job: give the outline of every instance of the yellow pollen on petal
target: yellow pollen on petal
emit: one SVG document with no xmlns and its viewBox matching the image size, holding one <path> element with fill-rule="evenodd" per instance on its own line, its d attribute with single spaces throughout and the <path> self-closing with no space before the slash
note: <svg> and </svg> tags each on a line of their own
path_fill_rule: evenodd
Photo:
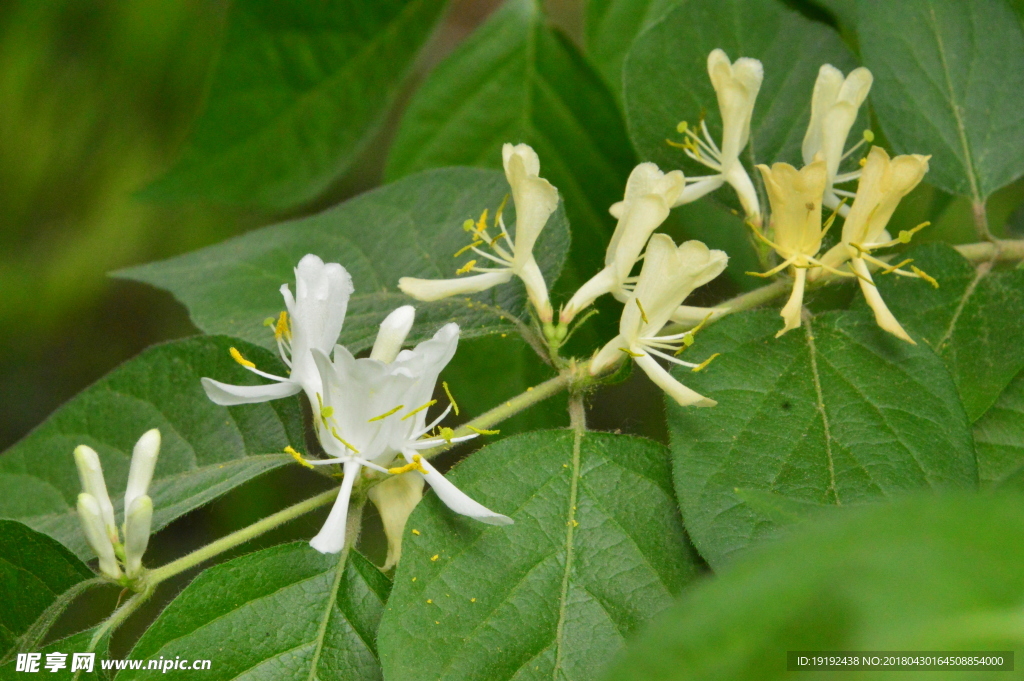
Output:
<svg viewBox="0 0 1024 681">
<path fill-rule="evenodd" d="M 480 435 L 496 435 L 500 433 L 500 430 L 487 430 L 478 428 L 471 425 L 465 425 L 469 430 Z"/>
<path fill-rule="evenodd" d="M 468 245 L 460 249 L 455 253 L 453 255 L 454 259 L 459 257 L 466 252 L 484 243 L 482 240 L 477 239 Z"/>
<path fill-rule="evenodd" d="M 255 368 L 256 366 L 254 363 L 248 360 L 234 347 L 230 347 L 229 352 L 232 358 L 239 364 L 245 367 L 250 368 Z"/>
<path fill-rule="evenodd" d="M 437 400 L 430 400 L 430 401 L 420 406 L 406 414 L 400 420 L 405 420 L 419 412 L 432 406 L 436 404 Z"/>
<path fill-rule="evenodd" d="M 697 366 L 691 369 L 691 371 L 696 373 L 702 370 L 708 366 L 714 359 L 718 357 L 722 353 L 715 353 L 703 362 Z"/>
<path fill-rule="evenodd" d="M 639 309 L 642 318 L 644 322 L 649 324 L 649 320 L 643 307 L 639 299 L 640 298 L 634 298 L 636 304 Z"/>
<path fill-rule="evenodd" d="M 300 453 L 290 446 L 287 446 L 284 448 L 284 452 L 290 454 L 295 461 L 305 467 L 312 469 L 315 467 L 304 459 Z"/>
<path fill-rule="evenodd" d="M 620 347 L 619 350 L 634 358 L 642 357 L 646 356 L 643 354 L 634 352 L 629 349 L 624 347 Z"/>
<path fill-rule="evenodd" d="M 442 386 L 453 408 L 455 414 L 457 417 L 460 413 L 459 407 L 454 399 L 447 383 L 443 381 Z"/>
<path fill-rule="evenodd" d="M 477 261 L 474 259 L 469 261 L 462 267 L 456 270 L 456 275 L 460 275 L 465 274 L 473 270 L 476 265 Z"/>
<path fill-rule="evenodd" d="M 922 270 L 915 266 L 911 265 L 911 270 L 921 278 L 925 280 L 935 288 L 939 288 L 939 282 L 935 279 L 926 273 Z"/>
<path fill-rule="evenodd" d="M 404 405 L 399 405 L 394 408 L 384 413 L 369 419 L 368 418 L 368 422 L 373 422 L 385 419 L 387 417 L 394 414 L 400 410 L 404 408 Z"/>
<path fill-rule="evenodd" d="M 287 311 L 282 311 L 278 318 L 274 329 L 275 337 L 278 341 L 282 339 L 291 340 L 291 332 L 289 324 Z"/>
</svg>

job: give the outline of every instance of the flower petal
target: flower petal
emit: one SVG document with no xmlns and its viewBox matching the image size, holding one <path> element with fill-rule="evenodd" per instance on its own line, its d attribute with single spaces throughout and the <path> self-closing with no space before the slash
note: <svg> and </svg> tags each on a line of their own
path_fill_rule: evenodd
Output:
<svg viewBox="0 0 1024 681">
<path fill-rule="evenodd" d="M 677 380 L 652 357 L 646 353 L 640 357 L 636 357 L 636 362 L 645 372 L 654 383 L 682 406 L 711 407 L 717 405 L 716 401 L 703 396 L 682 384 Z"/>
<path fill-rule="evenodd" d="M 469 497 L 441 474 L 424 458 L 420 456 L 420 463 L 427 472 L 423 476 L 437 495 L 449 508 L 457 513 L 471 517 L 487 524 L 496 525 L 509 525 L 515 523 L 512 519 L 504 515 L 493 512 Z M 411 451 L 407 458 L 411 458 L 413 454 Z"/>
<path fill-rule="evenodd" d="M 787 332 L 800 326 L 807 269 L 803 268 L 796 268 L 795 277 L 791 295 L 787 303 L 782 309 L 780 313 L 784 320 L 784 327 L 776 334 L 776 338 L 780 337 Z"/>
<path fill-rule="evenodd" d="M 387 570 L 394 566 L 400 559 L 403 533 L 409 516 L 423 496 L 424 477 L 410 472 L 389 477 L 369 490 L 368 495 L 379 511 L 387 539 L 388 548 L 386 561 L 382 569 Z"/>
<path fill-rule="evenodd" d="M 513 272 L 509 269 L 498 272 L 489 272 L 464 278 L 439 280 L 408 277 L 401 277 L 398 283 L 400 290 L 418 300 L 430 302 L 457 295 L 476 293 L 507 282 L 512 279 Z"/>
<path fill-rule="evenodd" d="M 361 467 L 357 462 L 349 461 L 344 464 L 344 476 L 339 494 L 325 523 L 321 530 L 310 542 L 310 546 L 320 552 L 326 554 L 338 553 L 344 548 L 347 532 L 348 511 L 352 488 L 356 477 Z"/>
<path fill-rule="evenodd" d="M 244 386 L 228 384 L 204 377 L 200 380 L 209 399 L 215 403 L 224 406 L 259 403 L 290 396 L 299 393 L 302 387 L 297 383 L 291 381 L 259 385 Z"/>
<path fill-rule="evenodd" d="M 872 308 L 878 326 L 899 338 L 916 346 L 916 343 L 906 332 L 888 308 L 878 291 L 877 287 L 873 284 L 870 272 L 862 259 L 853 257 L 851 264 L 854 271 L 861 276 L 860 285 L 868 305 Z"/>
</svg>

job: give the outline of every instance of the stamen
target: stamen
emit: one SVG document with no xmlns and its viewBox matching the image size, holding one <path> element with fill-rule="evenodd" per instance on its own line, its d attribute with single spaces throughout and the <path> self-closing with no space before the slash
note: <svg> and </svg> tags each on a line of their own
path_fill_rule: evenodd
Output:
<svg viewBox="0 0 1024 681">
<path fill-rule="evenodd" d="M 405 420 L 421 411 L 427 409 L 435 404 L 436 404 L 437 400 L 430 400 L 430 401 L 420 406 L 403 416 L 400 420 Z"/>
<path fill-rule="evenodd" d="M 479 435 L 496 435 L 500 433 L 500 430 L 489 430 L 477 428 L 471 425 L 466 424 L 466 428 Z"/>
<path fill-rule="evenodd" d="M 474 259 L 467 262 L 464 266 L 460 268 L 456 271 L 456 275 L 460 275 L 465 274 L 473 270 L 476 265 L 477 261 Z"/>
<path fill-rule="evenodd" d="M 692 369 L 693 372 L 698 372 L 702 370 L 708 366 L 714 359 L 718 357 L 722 353 L 715 353 L 706 360 L 697 366 Z"/>
<path fill-rule="evenodd" d="M 911 270 L 921 278 L 928 282 L 935 288 L 939 288 L 939 282 L 935 279 L 917 267 L 912 265 Z"/>
<path fill-rule="evenodd" d="M 278 318 L 274 329 L 275 337 L 278 341 L 283 339 L 290 340 L 291 338 L 291 333 L 289 324 L 287 311 L 282 311 Z"/>
<path fill-rule="evenodd" d="M 290 454 L 295 461 L 305 467 L 312 469 L 315 467 L 305 460 L 300 453 L 290 446 L 286 446 L 284 449 L 284 452 Z"/>
<path fill-rule="evenodd" d="M 248 360 L 234 347 L 230 347 L 229 352 L 232 358 L 239 364 L 246 368 L 255 369 L 256 367 L 255 363 Z"/>
<path fill-rule="evenodd" d="M 823 228 L 821 234 L 823 238 L 833 225 L 838 215 L 841 208 L 846 204 L 848 199 L 844 197 L 832 212 L 823 224 Z"/>
<path fill-rule="evenodd" d="M 387 469 L 390 474 L 396 475 L 415 470 L 423 474 L 427 474 L 428 472 L 421 464 L 422 459 L 421 455 L 417 454 L 413 456 L 413 461 L 403 466 Z"/>
<path fill-rule="evenodd" d="M 469 250 L 484 243 L 482 240 L 477 239 L 468 245 L 460 249 L 455 253 L 453 255 L 454 258 L 457 258 Z"/>
<path fill-rule="evenodd" d="M 334 410 L 332 406 L 323 406 L 320 411 L 321 417 L 325 421 L 333 416 Z"/>
<path fill-rule="evenodd" d="M 639 309 L 642 319 L 645 324 L 649 324 L 650 323 L 645 311 L 639 299 L 640 298 L 634 298 L 636 304 Z"/>
<path fill-rule="evenodd" d="M 450 444 L 452 443 L 452 439 L 455 435 L 454 430 L 448 427 L 441 427 L 438 431 L 438 436 L 443 439 L 446 443 Z"/>
<path fill-rule="evenodd" d="M 488 209 L 485 208 L 482 212 L 480 217 L 476 223 L 476 232 L 479 233 L 484 232 L 487 228 Z"/>
<path fill-rule="evenodd" d="M 268 327 L 273 327 L 275 323 L 275 318 L 273 317 L 266 317 L 263 322 L 263 326 Z"/>
<path fill-rule="evenodd" d="M 460 411 L 456 402 L 454 399 L 447 383 L 443 381 L 442 386 L 454 410 L 456 416 L 460 415 Z"/>
<path fill-rule="evenodd" d="M 378 416 L 369 419 L 368 422 L 373 422 L 381 420 L 395 413 L 404 408 L 404 405 L 399 405 L 394 408 Z"/>
<path fill-rule="evenodd" d="M 913 234 L 930 225 L 932 223 L 926 221 L 909 230 L 901 230 L 897 239 L 902 243 L 909 244 L 912 238 Z"/>
<path fill-rule="evenodd" d="M 619 350 L 623 352 L 632 357 L 637 358 L 645 356 L 641 353 L 636 353 L 625 347 L 620 347 Z"/>
<path fill-rule="evenodd" d="M 463 222 L 463 227 L 464 231 L 469 232 L 473 231 L 475 224 L 474 219 L 468 218 Z"/>
<path fill-rule="evenodd" d="M 340 442 L 353 452 L 359 454 L 359 450 L 352 445 L 341 437 L 338 433 L 335 427 L 331 426 L 330 429 L 332 435 Z"/>
<path fill-rule="evenodd" d="M 909 258 L 897 264 L 887 267 L 881 270 L 881 273 L 884 275 L 890 274 L 904 266 L 909 264 L 913 262 L 913 258 Z"/>
</svg>

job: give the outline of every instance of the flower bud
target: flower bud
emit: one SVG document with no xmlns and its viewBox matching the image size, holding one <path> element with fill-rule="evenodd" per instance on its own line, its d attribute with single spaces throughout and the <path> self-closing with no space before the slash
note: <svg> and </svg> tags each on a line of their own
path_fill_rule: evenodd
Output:
<svg viewBox="0 0 1024 681">
<path fill-rule="evenodd" d="M 135 498 L 126 512 L 125 523 L 125 568 L 128 577 L 134 577 L 141 571 L 142 567 L 141 561 L 148 544 L 152 518 L 153 506 L 151 498 L 145 494 Z"/>
<path fill-rule="evenodd" d="M 113 579 L 120 579 L 121 572 L 116 559 L 113 545 L 106 530 L 102 516 L 100 506 L 93 495 L 83 492 L 78 497 L 77 509 L 80 521 L 87 539 L 90 545 L 99 558 L 99 566 L 101 573 Z"/>
<path fill-rule="evenodd" d="M 92 497 L 93 501 L 97 504 L 97 511 L 110 542 L 119 541 L 113 507 L 107 491 L 99 458 L 96 452 L 91 448 L 85 445 L 80 445 L 73 451 L 83 491 Z"/>
<path fill-rule="evenodd" d="M 142 435 L 135 445 L 131 462 L 124 502 L 124 508 L 126 516 L 135 499 L 147 494 L 157 460 L 161 444 L 161 435 L 159 429 L 151 429 Z"/>
<path fill-rule="evenodd" d="M 396 309 L 387 316 L 381 324 L 369 358 L 388 363 L 393 362 L 401 350 L 402 346 L 412 327 L 415 317 L 415 307 L 406 305 Z"/>
<path fill-rule="evenodd" d="M 424 480 L 420 475 L 406 473 L 389 477 L 368 491 L 369 498 L 376 506 L 381 517 L 388 543 L 387 559 L 382 569 L 387 570 L 394 566 L 400 558 L 403 533 L 409 516 L 423 496 Z"/>
</svg>

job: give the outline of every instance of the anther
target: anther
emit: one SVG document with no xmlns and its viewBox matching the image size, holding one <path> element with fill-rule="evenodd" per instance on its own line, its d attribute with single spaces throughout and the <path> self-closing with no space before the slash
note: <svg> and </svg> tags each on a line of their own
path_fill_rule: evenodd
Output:
<svg viewBox="0 0 1024 681">
<path fill-rule="evenodd" d="M 634 352 L 629 349 L 624 347 L 620 347 L 619 350 L 634 358 L 644 357 L 645 355 L 641 353 Z"/>
<path fill-rule="evenodd" d="M 283 338 L 290 341 L 291 335 L 288 319 L 288 315 L 286 311 L 282 311 L 277 320 L 274 330 L 275 338 L 279 340 Z"/>
<path fill-rule="evenodd" d="M 487 430 L 478 428 L 467 424 L 466 428 L 479 435 L 496 435 L 500 433 L 500 430 Z"/>
<path fill-rule="evenodd" d="M 420 406 L 403 416 L 400 420 L 405 420 L 414 415 L 436 404 L 437 400 L 430 400 L 430 401 Z"/>
<path fill-rule="evenodd" d="M 230 347 L 229 352 L 232 358 L 239 364 L 245 367 L 252 369 L 256 367 L 254 363 L 248 360 L 234 347 Z"/>
<path fill-rule="evenodd" d="M 921 278 L 925 280 L 935 288 L 939 288 L 939 282 L 935 279 L 926 273 L 922 270 L 915 266 L 911 265 L 911 270 Z"/>
<path fill-rule="evenodd" d="M 404 408 L 404 405 L 399 405 L 394 408 L 382 414 L 369 419 L 368 418 L 368 422 L 373 422 L 377 421 L 382 420 Z"/>
<path fill-rule="evenodd" d="M 460 249 L 455 253 L 453 255 L 454 259 L 459 257 L 466 252 L 484 243 L 482 240 L 477 239 L 468 245 Z"/>
<path fill-rule="evenodd" d="M 448 382 L 442 381 L 442 386 L 453 408 L 455 414 L 457 417 L 460 413 L 459 407 L 454 399 L 447 383 Z"/>
<path fill-rule="evenodd" d="M 639 309 L 642 319 L 645 324 L 649 324 L 649 320 L 643 307 L 639 299 L 640 298 L 634 298 L 636 304 Z"/>
<path fill-rule="evenodd" d="M 456 275 L 460 275 L 465 274 L 473 270 L 476 265 L 477 261 L 475 259 L 469 261 L 462 267 L 456 270 Z"/>
<path fill-rule="evenodd" d="M 714 359 L 718 357 L 722 353 L 715 353 L 703 362 L 697 366 L 691 369 L 691 371 L 696 373 L 702 370 L 708 366 Z"/>
<path fill-rule="evenodd" d="M 303 466 L 312 469 L 315 467 L 304 459 L 300 453 L 290 446 L 286 446 L 283 451 L 291 455 L 294 460 Z"/>
</svg>

